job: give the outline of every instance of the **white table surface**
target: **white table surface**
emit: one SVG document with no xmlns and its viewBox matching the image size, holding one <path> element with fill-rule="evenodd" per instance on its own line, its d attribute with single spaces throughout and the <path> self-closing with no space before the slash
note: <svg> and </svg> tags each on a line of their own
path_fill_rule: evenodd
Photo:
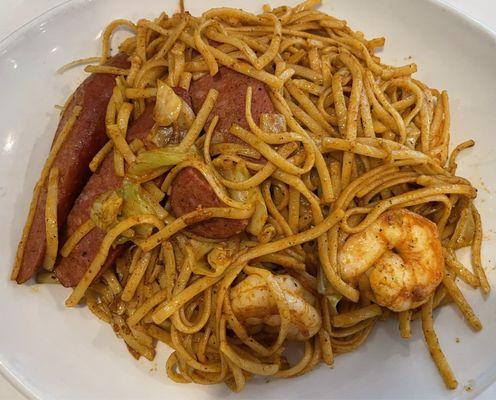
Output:
<svg viewBox="0 0 496 400">
<path fill-rule="evenodd" d="M 0 0 L 0 40 L 11 33 L 18 28 L 44 12 L 68 0 Z M 496 0 L 441 0 L 452 5 L 481 22 L 492 30 L 496 32 Z M 18 392 L 13 386 L 0 375 L 0 400 L 23 400 L 24 396 Z M 480 400 L 485 400 L 496 399 L 496 383 L 477 398 Z M 185 0 L 186 6 L 188 0 Z"/>
</svg>

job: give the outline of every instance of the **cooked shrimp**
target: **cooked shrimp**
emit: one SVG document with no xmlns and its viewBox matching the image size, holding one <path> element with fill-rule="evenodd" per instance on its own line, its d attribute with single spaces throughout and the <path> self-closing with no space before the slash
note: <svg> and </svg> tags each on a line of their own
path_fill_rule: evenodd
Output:
<svg viewBox="0 0 496 400">
<path fill-rule="evenodd" d="M 249 325 L 257 325 L 264 324 L 271 327 L 276 327 L 280 326 L 280 317 L 276 301 L 271 295 L 270 291 L 264 279 L 257 275 L 250 275 L 231 290 L 230 297 L 231 305 L 234 313 L 239 320 Z M 291 319 L 289 333 L 287 338 L 297 340 L 305 340 L 315 335 L 319 330 L 321 326 L 321 318 L 314 306 L 316 300 L 314 296 L 309 292 L 295 279 L 288 275 L 276 275 L 275 279 L 283 291 L 290 310 Z"/>
<path fill-rule="evenodd" d="M 444 277 L 444 261 L 441 244 L 436 226 L 433 222 L 420 215 L 404 209 L 398 209 L 386 212 L 367 228 L 363 231 L 352 235 L 346 241 L 338 254 L 338 262 L 342 278 L 351 283 L 355 282 L 364 272 L 368 275 L 372 291 L 378 304 L 398 312 L 415 308 L 426 302 Z"/>
</svg>

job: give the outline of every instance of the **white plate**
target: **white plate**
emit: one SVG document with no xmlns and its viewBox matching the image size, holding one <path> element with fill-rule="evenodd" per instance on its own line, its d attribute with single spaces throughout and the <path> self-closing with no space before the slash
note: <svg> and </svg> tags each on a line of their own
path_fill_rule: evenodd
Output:
<svg viewBox="0 0 496 400">
<path fill-rule="evenodd" d="M 0 43 L 0 122 L 0 217 L 5 229 L 0 232 L 0 248 L 4 272 L 0 284 L 0 359 L 2 372 L 28 396 L 46 399 L 63 398 L 161 398 L 178 399 L 188 397 L 197 399 L 218 397 L 247 398 L 344 398 L 471 398 L 496 380 L 496 354 L 493 347 L 496 334 L 496 296 L 484 299 L 479 292 L 463 288 L 484 323 L 484 331 L 475 334 L 466 326 L 455 309 L 447 307 L 437 314 L 435 322 L 442 346 L 461 384 L 453 393 L 446 390 L 424 346 L 420 326 L 414 323 L 414 338 L 409 341 L 401 340 L 394 323 L 381 323 L 363 347 L 354 353 L 337 357 L 333 370 L 322 366 L 304 377 L 288 380 L 256 381 L 249 384 L 242 394 L 232 395 L 222 386 L 209 387 L 176 384 L 166 379 L 164 370 L 166 348 L 154 363 L 134 361 L 108 327 L 98 321 L 84 308 L 67 310 L 62 303 L 69 290 L 49 285 L 16 286 L 8 277 L 33 188 L 48 150 L 58 119 L 54 104 L 61 104 L 83 78 L 82 70 L 74 70 L 62 76 L 53 74 L 59 66 L 73 59 L 98 53 L 101 29 L 112 19 L 124 17 L 133 19 L 156 16 L 165 5 L 171 13 L 177 1 L 125 0 L 69 1 L 41 16 Z M 432 1 L 386 0 L 334 0 L 323 4 L 323 10 L 348 20 L 351 26 L 366 33 L 368 37 L 386 35 L 387 41 L 383 56 L 386 63 L 403 64 L 410 56 L 420 65 L 419 78 L 434 87 L 449 89 L 453 115 L 453 144 L 469 138 L 477 139 L 477 148 L 461 155 L 459 172 L 470 179 L 480 189 L 477 203 L 483 217 L 485 239 L 483 257 L 490 280 L 494 284 L 496 224 L 493 196 L 496 186 L 496 142 L 494 135 L 496 120 L 496 39 L 490 32 L 446 6 Z M 196 16 L 207 7 L 229 5 L 259 11 L 264 1 L 220 0 L 208 1 L 188 0 L 188 8 Z M 275 4 L 295 4 L 294 0 L 279 1 Z"/>
</svg>

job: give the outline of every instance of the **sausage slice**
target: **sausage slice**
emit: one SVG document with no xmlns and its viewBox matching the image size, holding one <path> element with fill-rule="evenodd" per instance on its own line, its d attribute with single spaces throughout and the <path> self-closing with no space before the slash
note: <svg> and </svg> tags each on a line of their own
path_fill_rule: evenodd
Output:
<svg viewBox="0 0 496 400">
<path fill-rule="evenodd" d="M 245 117 L 245 96 L 248 87 L 252 87 L 253 94 L 251 111 L 255 122 L 259 122 L 260 115 L 264 113 L 273 113 L 275 110 L 264 84 L 257 80 L 222 66 L 214 76 L 207 75 L 191 84 L 190 92 L 195 113 L 199 111 L 210 89 L 217 89 L 220 94 L 206 124 L 207 126 L 214 116 L 218 115 L 219 119 L 212 139 L 214 143 L 231 142 L 244 143 L 228 132 L 234 122 L 243 128 L 250 129 Z M 225 206 L 221 200 L 217 197 L 208 183 L 198 171 L 192 168 L 186 168 L 179 172 L 172 183 L 170 201 L 172 209 L 177 218 L 198 208 L 217 207 Z M 248 220 L 235 220 L 215 218 L 192 225 L 189 229 L 194 233 L 203 237 L 222 239 L 228 238 L 243 231 L 248 224 Z"/>
<path fill-rule="evenodd" d="M 180 216 L 193 211 L 200 207 L 206 208 L 213 207 L 224 207 L 226 206 L 217 196 L 209 184 L 199 171 L 191 167 L 187 167 L 179 172 L 172 183 L 171 187 L 170 202 L 174 215 Z M 248 219 L 238 220 L 222 218 L 214 218 L 197 223 L 190 226 L 189 230 L 197 235 L 209 238 L 226 239 L 243 231 L 248 224 Z"/>
<path fill-rule="evenodd" d="M 90 218 L 90 209 L 95 200 L 102 194 L 121 187 L 123 178 L 115 175 L 112 152 L 104 160 L 99 168 L 91 177 L 76 201 L 67 219 L 66 232 L 67 237 L 73 234 L 76 229 Z M 96 227 L 80 241 L 66 258 L 61 257 L 56 266 L 55 275 L 65 287 L 76 286 L 88 268 L 98 251 L 106 232 Z M 129 142 L 135 139 L 145 140 L 154 123 L 153 114 L 154 103 L 149 103 L 142 114 L 130 127 L 127 133 L 127 138 Z M 124 247 L 120 246 L 115 249 L 111 249 L 102 271 L 112 264 Z M 174 88 L 175 92 L 190 105 L 190 99 L 188 94 L 184 89 Z"/>
<path fill-rule="evenodd" d="M 217 114 L 219 118 L 212 140 L 215 143 L 231 142 L 242 143 L 244 142 L 229 133 L 230 126 L 235 123 L 245 129 L 250 129 L 245 117 L 245 99 L 247 88 L 252 86 L 252 116 L 257 124 L 262 113 L 273 113 L 275 110 L 264 84 L 254 78 L 247 76 L 225 67 L 220 67 L 216 75 L 213 76 L 207 75 L 191 83 L 190 91 L 194 112 L 198 113 L 210 89 L 215 89 L 219 91 L 219 95 L 216 103 L 207 121 L 206 125 L 207 127 L 211 120 Z"/>
<path fill-rule="evenodd" d="M 105 116 L 108 103 L 115 85 L 115 76 L 110 74 L 92 74 L 77 88 L 67 108 L 62 116 L 55 135 L 55 139 L 59 135 L 75 106 L 81 106 L 82 110 L 55 159 L 54 166 L 59 168 L 60 174 L 58 185 L 58 193 L 57 220 L 60 228 L 65 222 L 67 215 L 77 196 L 84 186 L 90 174 L 89 165 L 90 161 L 107 140 L 105 129 Z M 40 193 L 36 207 L 33 221 L 29 232 L 19 272 L 16 278 L 18 284 L 24 283 L 34 275 L 40 267 L 44 259 L 46 248 L 45 211 L 47 185 L 45 184 Z M 129 64 L 127 55 L 120 53 L 109 60 L 108 65 L 116 67 L 127 68 Z"/>
</svg>

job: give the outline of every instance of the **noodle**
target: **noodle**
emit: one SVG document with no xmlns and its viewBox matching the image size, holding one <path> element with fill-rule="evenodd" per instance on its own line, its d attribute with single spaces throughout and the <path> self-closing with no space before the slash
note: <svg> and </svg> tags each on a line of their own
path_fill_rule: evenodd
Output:
<svg viewBox="0 0 496 400">
<path fill-rule="evenodd" d="M 481 264 L 481 255 L 480 257 L 481 249 L 482 235 L 481 218 L 478 212 L 474 206 L 472 206 L 472 214 L 475 221 L 475 229 L 474 236 L 472 244 L 472 262 L 474 266 L 475 271 L 479 279 L 481 289 L 484 294 L 488 294 L 490 291 L 490 287 L 484 270 Z"/>
<path fill-rule="evenodd" d="M 378 305 L 374 304 L 364 308 L 355 310 L 347 313 L 343 313 L 338 315 L 333 318 L 333 326 L 340 328 L 344 328 L 352 326 L 367 319 L 377 317 L 382 314 L 382 309 Z"/>
<path fill-rule="evenodd" d="M 407 339 L 411 337 L 411 322 L 412 314 L 411 310 L 410 310 L 399 313 L 399 324 L 400 334 L 403 338 Z"/>
<path fill-rule="evenodd" d="M 101 58 L 102 57 L 88 57 L 86 58 L 79 59 L 68 63 L 57 69 L 56 73 L 58 74 L 62 74 L 64 73 L 68 70 L 73 68 L 74 67 L 81 65 L 100 62 Z"/>
<path fill-rule="evenodd" d="M 132 299 L 140 282 L 143 277 L 152 255 L 149 251 L 141 257 L 139 261 L 134 268 L 129 278 L 121 296 L 122 301 L 128 301 Z"/>
<path fill-rule="evenodd" d="M 90 65 L 86 67 L 85 67 L 84 71 L 88 73 L 102 73 L 116 75 L 120 75 L 125 76 L 129 74 L 129 70 L 124 69 L 115 67 L 107 66 L 101 66 L 103 65 L 96 66 Z"/>
<path fill-rule="evenodd" d="M 57 216 L 58 190 L 59 170 L 57 167 L 53 167 L 50 171 L 48 180 L 47 197 L 45 209 L 45 220 L 46 234 L 47 248 L 44 261 L 43 262 L 43 266 L 47 271 L 52 271 L 56 260 L 58 249 L 58 229 Z"/>
<path fill-rule="evenodd" d="M 431 355 L 447 387 L 454 390 L 457 387 L 458 383 L 441 349 L 435 332 L 432 323 L 432 309 L 433 303 L 431 298 L 422 308 L 422 327 L 427 344 Z"/>
<path fill-rule="evenodd" d="M 471 307 L 466 300 L 452 277 L 448 273 L 444 279 L 443 278 L 443 283 L 451 297 L 457 305 L 460 310 L 469 324 L 474 330 L 478 331 L 482 329 L 482 326 L 478 318 L 474 313 Z"/>
<path fill-rule="evenodd" d="M 73 291 L 70 297 L 66 301 L 66 306 L 71 307 L 77 305 L 84 295 L 87 289 L 100 270 L 101 267 L 106 258 L 111 245 L 116 238 L 123 232 L 135 225 L 143 223 L 151 223 L 158 227 L 162 227 L 163 223 L 155 217 L 151 216 L 134 216 L 136 217 L 131 217 L 121 222 L 114 228 L 108 232 L 101 246 L 100 250 L 83 277 Z"/>
<path fill-rule="evenodd" d="M 113 145 L 112 141 L 108 141 L 98 152 L 93 158 L 89 165 L 90 170 L 94 173 L 99 167 L 102 163 L 106 156 L 109 154 L 113 147 Z"/>
<path fill-rule="evenodd" d="M 136 157 L 132 151 L 127 143 L 123 134 L 118 125 L 107 125 L 107 131 L 114 145 L 117 150 L 124 158 L 128 164 L 132 164 L 136 159 Z"/>
</svg>

